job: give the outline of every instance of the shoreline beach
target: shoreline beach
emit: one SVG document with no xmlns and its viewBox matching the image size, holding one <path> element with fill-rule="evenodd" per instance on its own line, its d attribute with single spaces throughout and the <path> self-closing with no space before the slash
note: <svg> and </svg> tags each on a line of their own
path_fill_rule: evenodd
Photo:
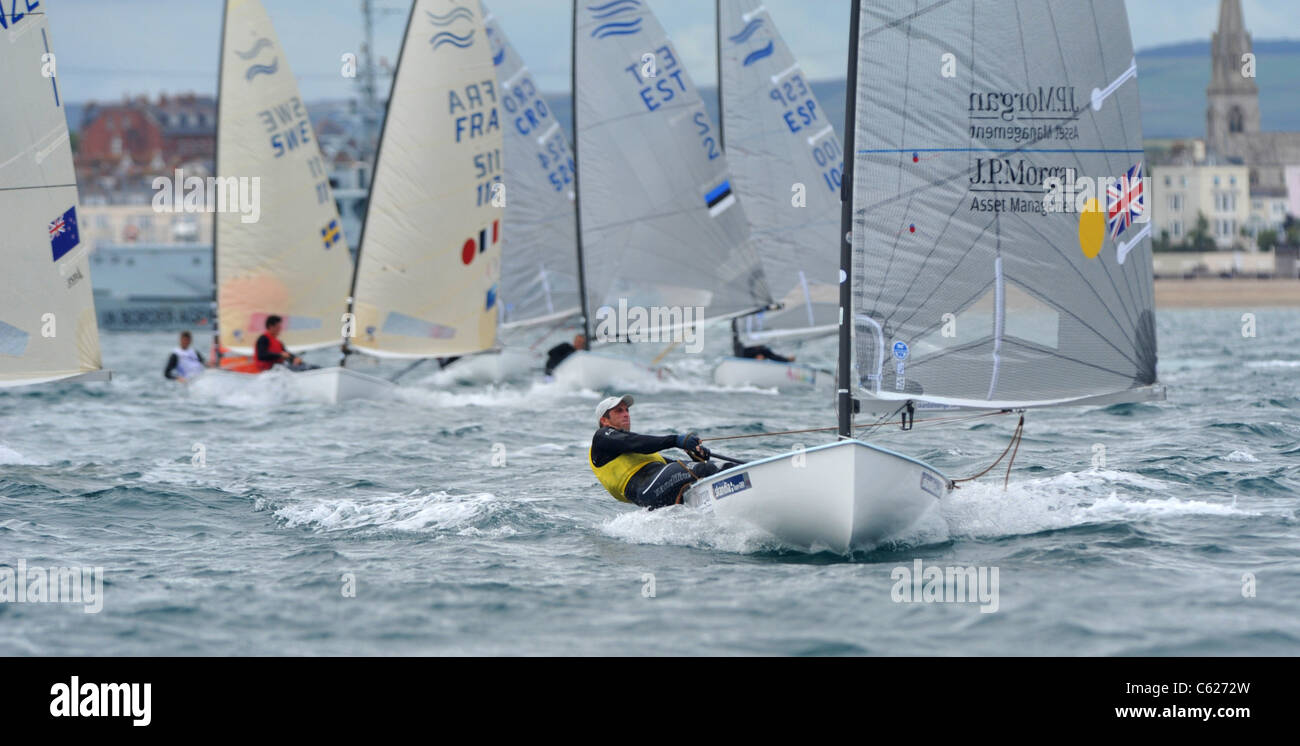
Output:
<svg viewBox="0 0 1300 746">
<path fill-rule="evenodd" d="M 1157 309 L 1202 308 L 1300 307 L 1300 280 L 1296 279 L 1211 278 L 1185 279 L 1155 279 L 1155 302 Z"/>
</svg>

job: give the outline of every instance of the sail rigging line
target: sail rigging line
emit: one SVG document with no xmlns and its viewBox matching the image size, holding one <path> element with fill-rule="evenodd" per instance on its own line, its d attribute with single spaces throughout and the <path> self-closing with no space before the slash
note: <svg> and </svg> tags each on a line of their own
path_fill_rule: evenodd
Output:
<svg viewBox="0 0 1300 746">
<path fill-rule="evenodd" d="M 535 348 L 553 333 L 574 320 L 577 314 L 568 314 L 561 319 L 555 324 L 550 327 L 531 344 L 528 349 L 531 351 L 537 349 Z M 587 344 L 590 345 L 590 340 Z"/>
<path fill-rule="evenodd" d="M 1024 411 L 1020 410 L 1019 422 L 1006 448 L 995 461 L 982 471 L 972 476 L 950 480 L 950 484 L 954 489 L 959 488 L 958 483 L 976 480 L 986 474 L 999 464 L 1009 451 L 1012 457 L 1008 462 L 1006 474 L 1004 481 L 1004 491 L 1009 483 L 1009 475 L 1023 435 L 1024 423 Z"/>
<path fill-rule="evenodd" d="M 907 288 L 903 291 L 902 298 L 910 295 L 915 284 L 925 271 L 930 261 L 948 229 L 956 210 L 948 216 L 944 229 L 935 240 L 917 272 L 913 277 Z M 899 327 L 908 325 L 917 314 L 928 305 L 930 301 L 937 292 L 944 287 L 945 278 L 934 284 L 929 293 L 915 308 L 909 316 L 896 323 Z M 984 236 L 997 222 L 997 216 L 989 221 L 966 249 L 956 266 L 960 266 L 975 248 L 980 245 Z M 972 296 L 966 304 L 960 310 L 979 300 L 987 290 L 988 285 L 984 285 L 977 294 Z M 887 323 L 894 323 L 894 315 L 892 311 L 889 316 L 883 320 Z M 885 287 L 882 283 L 881 290 L 876 299 L 876 306 L 879 307 L 880 297 Z"/>
<path fill-rule="evenodd" d="M 673 341 L 658 354 L 652 361 L 650 365 L 652 367 L 656 366 L 673 350 L 682 343 L 684 336 L 683 334 L 683 338 Z"/>
<path fill-rule="evenodd" d="M 736 435 L 701 438 L 702 441 L 719 441 L 774 436 L 801 434 L 834 431 L 838 427 L 820 427 L 805 429 L 742 434 Z M 989 417 L 1011 414 L 1014 410 L 1006 410 L 987 411 L 964 415 L 947 417 L 937 417 L 914 420 L 911 428 L 922 424 L 926 425 L 943 422 L 955 422 L 979 419 Z M 897 409 L 876 422 L 869 424 L 857 425 L 855 429 L 873 429 L 888 423 L 891 418 L 903 411 L 907 407 L 905 403 Z"/>
</svg>

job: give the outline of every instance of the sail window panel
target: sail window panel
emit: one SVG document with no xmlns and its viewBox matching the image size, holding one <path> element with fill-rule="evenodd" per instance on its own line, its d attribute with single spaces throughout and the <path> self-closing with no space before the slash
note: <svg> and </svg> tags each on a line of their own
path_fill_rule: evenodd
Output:
<svg viewBox="0 0 1300 746">
<path fill-rule="evenodd" d="M 1004 337 L 1013 337 L 1022 339 L 1040 346 L 1054 349 L 1059 348 L 1060 314 L 1057 310 L 1033 296 L 1012 282 L 1007 282 L 1004 301 Z"/>
</svg>

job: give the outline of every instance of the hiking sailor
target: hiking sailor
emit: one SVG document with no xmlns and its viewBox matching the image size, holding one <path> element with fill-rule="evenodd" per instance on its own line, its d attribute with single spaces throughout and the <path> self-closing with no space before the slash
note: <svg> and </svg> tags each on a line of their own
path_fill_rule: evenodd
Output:
<svg viewBox="0 0 1300 746">
<path fill-rule="evenodd" d="M 267 317 L 265 324 L 265 333 L 259 336 L 256 342 L 254 359 L 256 368 L 260 372 L 268 371 L 277 364 L 283 364 L 292 371 L 310 370 L 319 366 L 307 365 L 298 357 L 287 350 L 279 338 L 282 328 L 283 318 L 274 314 Z"/>
<path fill-rule="evenodd" d="M 629 395 L 604 399 L 596 408 L 599 427 L 593 438 L 589 456 L 591 468 L 601 483 L 615 499 L 651 509 L 679 503 L 686 488 L 699 479 L 717 473 L 720 469 L 709 461 L 711 454 L 696 434 L 654 436 L 637 434 L 630 431 L 630 408 L 634 399 Z M 687 452 L 696 463 L 666 460 L 658 451 L 677 447 Z"/>
<path fill-rule="evenodd" d="M 184 331 L 180 333 L 179 346 L 173 350 L 168 360 L 164 373 L 165 378 L 185 383 L 197 376 L 204 370 L 204 361 L 201 355 L 191 347 L 192 338 L 190 331 Z"/>
</svg>

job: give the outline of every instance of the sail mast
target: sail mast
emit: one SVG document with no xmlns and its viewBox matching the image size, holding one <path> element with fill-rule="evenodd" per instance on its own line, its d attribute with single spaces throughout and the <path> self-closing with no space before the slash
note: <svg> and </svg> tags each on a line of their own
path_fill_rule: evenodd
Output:
<svg viewBox="0 0 1300 746">
<path fill-rule="evenodd" d="M 726 118 L 723 91 L 723 79 L 721 47 L 722 38 L 721 31 L 722 20 L 721 15 L 721 0 L 715 0 L 715 50 L 716 54 L 717 86 L 719 143 L 719 147 L 725 154 L 726 150 L 725 139 L 725 124 Z M 735 326 L 733 322 L 733 331 Z"/>
<path fill-rule="evenodd" d="M 853 403 L 850 376 L 850 358 L 852 351 L 852 226 L 857 90 L 859 36 L 861 0 L 853 0 L 847 75 L 844 171 L 841 192 L 842 207 L 841 212 L 839 339 L 837 374 L 837 417 L 839 438 L 852 438 Z"/>
<path fill-rule="evenodd" d="M 212 220 L 211 257 L 212 273 L 212 298 L 210 303 L 213 337 L 212 363 L 214 367 L 221 368 L 221 349 L 219 315 L 219 292 L 217 264 L 217 229 L 219 221 L 213 213 Z M 218 169 L 220 162 L 220 136 L 222 96 L 222 83 L 224 63 L 225 37 L 229 7 L 229 0 L 223 0 L 223 9 L 221 33 L 219 35 L 219 52 L 216 112 L 216 123 L 217 129 L 214 148 L 214 169 L 220 177 Z"/>
<path fill-rule="evenodd" d="M 384 143 L 384 134 L 388 126 L 393 94 L 397 89 L 398 78 L 402 69 L 401 65 L 405 47 L 405 41 L 409 33 L 417 2 L 412 2 L 411 9 L 408 13 L 408 19 L 403 35 L 398 57 L 388 98 L 385 102 L 385 113 L 377 144 L 369 181 L 372 194 L 378 171 Z M 352 329 L 355 336 L 355 299 L 366 230 L 374 203 L 368 198 L 357 245 L 357 252 L 354 258 L 352 279 L 347 300 L 347 317 L 352 320 Z M 348 343 L 348 338 L 344 336 L 341 347 L 340 367 L 345 367 L 347 359 L 351 352 Z"/>
<path fill-rule="evenodd" d="M 571 118 L 573 130 L 572 147 L 575 166 L 573 176 L 575 200 L 574 204 L 576 235 L 578 282 L 584 338 L 589 350 L 591 345 L 589 311 L 587 296 L 581 213 L 581 192 L 577 166 L 579 157 L 578 114 L 578 91 L 576 85 L 578 0 L 573 0 L 572 6 L 571 47 Z"/>
</svg>

